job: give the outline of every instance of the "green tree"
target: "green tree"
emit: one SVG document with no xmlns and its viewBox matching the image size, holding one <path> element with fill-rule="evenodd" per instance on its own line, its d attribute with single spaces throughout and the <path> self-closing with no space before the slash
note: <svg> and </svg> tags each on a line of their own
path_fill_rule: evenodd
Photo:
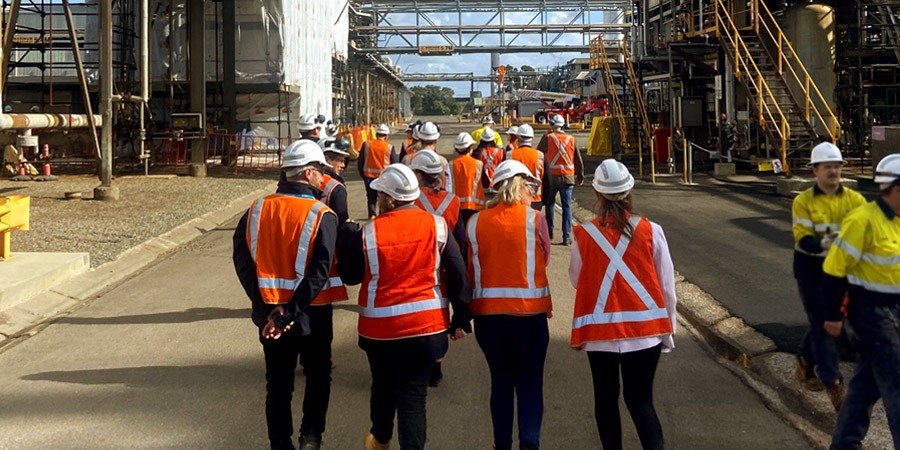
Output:
<svg viewBox="0 0 900 450">
<path fill-rule="evenodd" d="M 521 69 L 521 71 L 526 72 L 534 72 L 535 70 L 535 68 L 529 65 L 523 65 Z"/>
<path fill-rule="evenodd" d="M 411 89 L 413 93 L 411 100 L 411 105 L 415 114 L 424 115 L 453 115 L 458 114 L 461 110 L 461 105 L 455 101 L 453 96 L 454 92 L 452 89 L 433 85 L 416 86 Z"/>
</svg>

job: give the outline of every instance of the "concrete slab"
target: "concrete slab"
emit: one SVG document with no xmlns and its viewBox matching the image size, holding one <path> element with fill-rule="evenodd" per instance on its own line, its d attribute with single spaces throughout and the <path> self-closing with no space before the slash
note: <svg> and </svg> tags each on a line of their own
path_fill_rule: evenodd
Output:
<svg viewBox="0 0 900 450">
<path fill-rule="evenodd" d="M 0 286 L 0 311 L 13 307 L 61 282 L 79 274 L 86 272 L 89 268 L 89 254 L 85 253 L 17 253 L 10 260 L 0 263 L 0 280 L 4 280 Z"/>
<path fill-rule="evenodd" d="M 7 337 L 13 337 L 18 334 L 22 330 L 31 326 L 36 322 L 37 317 L 29 313 L 16 308 L 10 308 L 0 312 L 0 335 Z"/>
<path fill-rule="evenodd" d="M 79 304 L 79 302 L 69 297 L 50 291 L 48 291 L 31 298 L 14 308 L 41 318 L 45 318 L 54 316 L 60 312 L 65 311 Z"/>
<path fill-rule="evenodd" d="M 137 248 L 125 253 L 117 260 L 103 265 L 74 279 L 62 283 L 53 287 L 52 291 L 77 300 L 84 300 L 97 294 L 111 285 L 128 277 L 145 267 L 160 256 L 156 250 L 149 250 L 145 248 Z"/>
<path fill-rule="evenodd" d="M 694 284 L 682 282 L 676 282 L 676 293 L 679 300 L 678 308 L 680 313 L 685 315 L 686 319 L 696 326 L 703 327 L 710 327 L 728 318 L 732 315 L 718 302 L 714 298 Z"/>
<path fill-rule="evenodd" d="M 776 347 L 773 341 L 769 338 L 750 327 L 741 319 L 737 317 L 730 317 L 718 323 L 713 327 L 713 331 L 723 339 L 748 357 L 752 357 L 775 351 Z"/>
<path fill-rule="evenodd" d="M 714 163 L 714 176 L 717 178 L 727 177 L 732 176 L 736 174 L 736 167 L 735 163 Z"/>
</svg>

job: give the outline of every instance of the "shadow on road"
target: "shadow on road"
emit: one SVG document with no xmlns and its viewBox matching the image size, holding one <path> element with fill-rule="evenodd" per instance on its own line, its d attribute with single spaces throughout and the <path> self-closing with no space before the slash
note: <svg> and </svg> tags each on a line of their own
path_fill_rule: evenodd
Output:
<svg viewBox="0 0 900 450">
<path fill-rule="evenodd" d="M 90 385 L 107 385 L 118 384 L 132 388 L 168 388 L 203 385 L 208 385 L 210 380 L 223 379 L 225 373 L 232 373 L 227 378 L 232 383 L 241 379 L 247 383 L 258 384 L 259 367 L 238 367 L 231 365 L 196 365 L 194 366 L 150 366 L 41 372 L 24 376 L 20 379 L 32 381 L 49 381 Z"/>
<path fill-rule="evenodd" d="M 189 323 L 212 320 L 229 319 L 248 319 L 252 316 L 250 308 L 233 309 L 214 307 L 207 308 L 192 308 L 184 311 L 108 317 L 63 317 L 54 322 L 58 323 L 80 325 L 117 324 L 155 324 L 178 323 Z"/>
</svg>

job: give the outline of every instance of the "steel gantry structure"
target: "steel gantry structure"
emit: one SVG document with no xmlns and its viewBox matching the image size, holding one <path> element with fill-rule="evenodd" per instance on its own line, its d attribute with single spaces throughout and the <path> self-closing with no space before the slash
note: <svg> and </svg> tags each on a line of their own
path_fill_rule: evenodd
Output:
<svg viewBox="0 0 900 450">
<path fill-rule="evenodd" d="M 386 54 L 446 54 L 536 52 L 589 52 L 592 36 L 610 33 L 627 34 L 632 25 L 628 23 L 609 23 L 617 20 L 591 21 L 591 13 L 604 12 L 613 17 L 630 14 L 632 4 L 627 0 L 368 0 L 357 2 L 353 7 L 357 12 L 358 23 L 352 26 L 352 39 L 359 44 L 358 51 Z M 539 42 L 522 42 L 530 39 L 519 39 L 526 35 L 539 36 Z M 492 35 L 491 43 L 478 43 L 478 38 Z"/>
</svg>

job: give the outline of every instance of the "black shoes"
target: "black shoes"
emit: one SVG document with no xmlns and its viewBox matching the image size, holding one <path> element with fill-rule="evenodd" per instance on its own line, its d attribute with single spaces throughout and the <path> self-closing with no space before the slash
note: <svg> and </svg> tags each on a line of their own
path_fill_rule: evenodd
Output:
<svg viewBox="0 0 900 450">
<path fill-rule="evenodd" d="M 311 434 L 309 435 L 301 435 L 299 442 L 299 450 L 319 450 L 321 446 L 321 438 Z"/>
<path fill-rule="evenodd" d="M 433 388 L 438 387 L 441 383 L 443 379 L 443 375 L 441 366 L 441 362 L 436 362 L 433 366 L 429 375 L 429 386 Z"/>
</svg>

